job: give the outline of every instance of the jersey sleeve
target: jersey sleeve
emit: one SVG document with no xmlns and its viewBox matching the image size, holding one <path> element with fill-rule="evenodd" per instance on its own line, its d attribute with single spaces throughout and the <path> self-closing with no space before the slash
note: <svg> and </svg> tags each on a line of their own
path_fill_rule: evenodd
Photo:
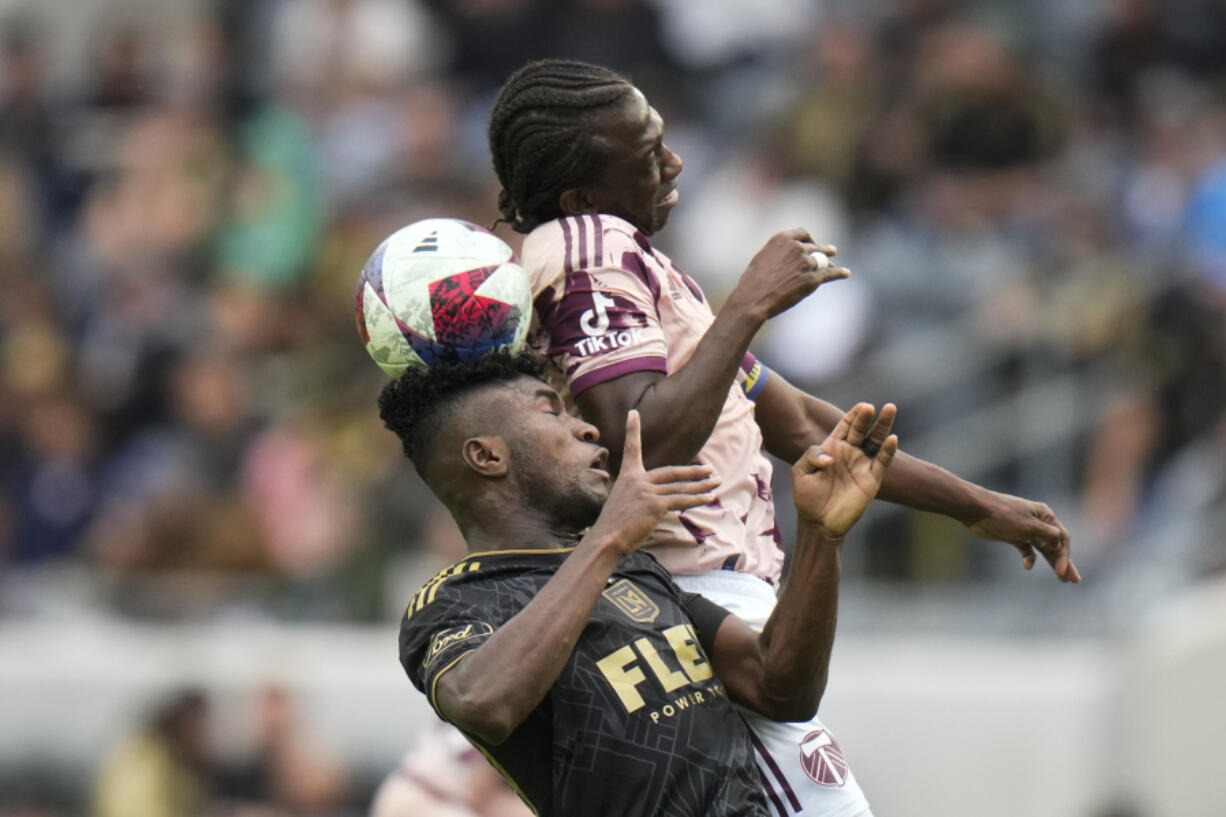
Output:
<svg viewBox="0 0 1226 817">
<path fill-rule="evenodd" d="M 698 635 L 700 644 L 708 656 L 713 655 L 716 636 L 721 625 L 731 612 L 700 594 L 681 592 L 681 603 L 691 620 Z"/>
<path fill-rule="evenodd" d="M 434 601 L 414 611 L 413 604 L 402 623 L 400 637 L 400 660 L 413 685 L 426 695 L 431 705 L 440 716 L 446 718 L 439 709 L 435 694 L 439 679 L 492 636 L 497 628 L 480 594 L 449 592 L 444 589 Z"/>
<path fill-rule="evenodd" d="M 548 353 L 565 373 L 572 393 L 576 395 L 599 384 L 636 371 L 656 371 L 667 374 L 668 345 L 659 314 L 660 284 L 641 256 L 642 250 L 629 238 L 616 231 L 603 233 L 603 245 L 599 253 L 584 259 L 584 266 L 566 270 L 560 286 L 555 288 L 546 303 L 538 299 L 539 323 L 548 336 Z"/>
</svg>

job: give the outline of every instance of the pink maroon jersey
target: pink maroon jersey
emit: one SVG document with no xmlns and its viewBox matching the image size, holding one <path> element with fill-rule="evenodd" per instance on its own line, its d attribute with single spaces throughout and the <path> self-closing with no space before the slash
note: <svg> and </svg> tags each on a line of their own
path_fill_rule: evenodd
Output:
<svg viewBox="0 0 1226 817">
<path fill-rule="evenodd" d="M 699 287 L 628 222 L 610 215 L 581 215 L 542 223 L 526 237 L 520 255 L 532 283 L 535 307 L 533 345 L 561 370 L 572 395 L 632 372 L 655 371 L 667 375 L 685 365 L 715 317 Z M 748 354 L 708 440 L 695 461 L 712 466 L 721 483 L 711 504 L 666 516 L 650 538 L 649 551 L 673 574 L 695 574 L 733 568 L 777 583 L 783 563 L 782 538 L 776 525 L 770 488 L 772 466 L 762 452 L 763 439 L 754 418 L 753 398 L 765 383 L 767 371 Z"/>
</svg>

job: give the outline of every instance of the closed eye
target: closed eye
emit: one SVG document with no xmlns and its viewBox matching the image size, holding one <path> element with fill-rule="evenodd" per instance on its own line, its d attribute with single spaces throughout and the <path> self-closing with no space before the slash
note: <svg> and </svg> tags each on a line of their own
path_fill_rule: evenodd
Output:
<svg viewBox="0 0 1226 817">
<path fill-rule="evenodd" d="M 551 389 L 542 388 L 536 392 L 536 401 L 543 412 L 556 416 L 560 416 L 564 413 L 565 408 L 559 396 Z"/>
</svg>

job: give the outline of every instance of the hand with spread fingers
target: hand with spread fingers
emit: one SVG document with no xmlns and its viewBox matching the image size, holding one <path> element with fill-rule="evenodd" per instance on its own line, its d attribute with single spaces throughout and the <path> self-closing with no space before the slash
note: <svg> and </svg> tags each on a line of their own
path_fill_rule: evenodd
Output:
<svg viewBox="0 0 1226 817">
<path fill-rule="evenodd" d="M 896 406 L 887 403 L 878 414 L 872 404 L 860 403 L 847 412 L 820 446 L 811 446 L 794 466 L 792 471 L 795 503 L 801 518 L 820 525 L 833 537 L 842 537 L 861 516 L 877 493 L 898 447 L 898 438 L 890 433 L 896 414 Z"/>
<path fill-rule="evenodd" d="M 967 522 L 969 531 L 980 538 L 1010 543 L 1021 552 L 1025 569 L 1030 570 L 1036 562 L 1036 550 L 1041 553 L 1061 581 L 1079 583 L 1082 578 L 1071 558 L 1069 533 L 1046 504 L 991 491 L 987 501 L 988 513 L 981 518 Z"/>
</svg>

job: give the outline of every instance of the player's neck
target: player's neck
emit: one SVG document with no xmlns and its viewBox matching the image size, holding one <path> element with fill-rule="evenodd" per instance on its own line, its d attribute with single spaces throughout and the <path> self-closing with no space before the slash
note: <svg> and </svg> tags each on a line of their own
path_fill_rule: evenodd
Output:
<svg viewBox="0 0 1226 817">
<path fill-rule="evenodd" d="M 473 524 L 464 532 L 469 552 L 484 552 L 500 550 L 543 549 L 567 548 L 575 546 L 581 534 L 580 530 L 571 530 L 559 525 L 555 521 L 530 514 L 519 514 L 495 520 L 490 524 Z"/>
</svg>

